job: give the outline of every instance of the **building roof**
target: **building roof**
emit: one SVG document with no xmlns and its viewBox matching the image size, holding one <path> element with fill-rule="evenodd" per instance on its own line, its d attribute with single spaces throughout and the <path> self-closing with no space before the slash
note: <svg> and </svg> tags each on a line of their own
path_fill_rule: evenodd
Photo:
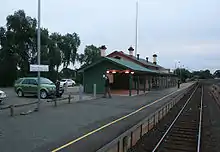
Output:
<svg viewBox="0 0 220 152">
<path fill-rule="evenodd" d="M 133 56 L 132 58 L 148 66 L 156 67 L 165 69 L 165 68 L 157 64 L 155 64 L 149 61 L 147 63 L 146 59 L 140 58 L 139 57 L 139 61 L 136 57 Z"/>
<path fill-rule="evenodd" d="M 104 57 L 107 59 L 113 62 L 123 66 L 130 69 L 135 71 L 146 72 L 153 73 L 157 73 L 157 71 L 151 70 L 147 68 L 141 66 L 133 62 L 125 60 L 117 59 L 108 57 Z"/>
<path fill-rule="evenodd" d="M 108 57 L 101 57 L 103 58 L 99 60 L 94 63 L 91 64 L 83 68 L 79 69 L 78 73 L 79 72 L 81 72 L 85 71 L 85 70 L 90 68 L 103 61 L 107 61 L 106 60 L 118 65 L 122 67 L 127 68 L 130 70 L 133 70 L 135 72 L 139 72 L 150 73 L 155 74 L 170 75 L 170 74 L 162 72 L 156 70 L 152 70 L 144 67 L 134 62 L 126 60 L 119 59 Z"/>
<path fill-rule="evenodd" d="M 138 62 L 143 65 L 147 66 L 156 67 L 160 68 L 165 69 L 165 68 L 157 64 L 155 64 L 149 61 L 148 62 L 144 59 L 143 58 L 139 58 L 139 61 L 135 56 L 131 56 L 121 51 L 115 51 L 111 53 L 107 56 L 110 56 L 111 58 L 111 55 L 115 54 L 119 54 L 128 58 L 135 61 L 136 62 Z"/>
</svg>

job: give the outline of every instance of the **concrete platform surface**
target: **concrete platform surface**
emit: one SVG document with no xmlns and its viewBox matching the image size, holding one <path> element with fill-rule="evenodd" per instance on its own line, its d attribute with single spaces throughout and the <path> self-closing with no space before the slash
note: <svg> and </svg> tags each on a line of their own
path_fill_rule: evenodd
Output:
<svg viewBox="0 0 220 152">
<path fill-rule="evenodd" d="M 51 151 L 71 141 L 77 141 L 61 150 L 64 151 L 75 151 L 79 152 L 94 151 L 106 144 L 113 139 L 138 122 L 152 113 L 167 102 L 173 96 L 181 92 L 185 88 L 191 85 L 193 83 L 185 83 L 187 84 L 182 84 L 181 89 L 173 88 L 149 92 L 145 97 L 145 95 L 132 97 L 122 97 L 118 96 L 111 99 L 99 99 L 87 101 L 83 101 L 72 104 L 64 104 L 55 108 L 51 107 L 42 108 L 40 112 L 29 114 L 31 115 L 10 117 L 0 113 L 0 151 L 4 152 L 23 151 L 21 152 L 38 151 Z M 152 105 L 125 119 L 112 124 L 107 127 L 103 127 L 103 126 L 131 113 L 141 107 L 172 93 L 172 95 Z M 100 127 L 103 128 L 97 131 L 93 131 Z"/>
</svg>

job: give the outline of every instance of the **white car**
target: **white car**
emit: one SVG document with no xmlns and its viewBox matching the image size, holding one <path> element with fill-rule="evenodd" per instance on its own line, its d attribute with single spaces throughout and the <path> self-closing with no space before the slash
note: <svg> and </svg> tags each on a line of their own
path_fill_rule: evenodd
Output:
<svg viewBox="0 0 220 152">
<path fill-rule="evenodd" d="M 68 86 L 74 86 L 76 84 L 74 80 L 70 79 L 62 79 L 60 82 L 60 86 L 65 87 L 66 83 L 67 85 Z"/>
<path fill-rule="evenodd" d="M 4 102 L 3 101 L 6 97 L 6 93 L 0 90 L 0 104 Z"/>
</svg>

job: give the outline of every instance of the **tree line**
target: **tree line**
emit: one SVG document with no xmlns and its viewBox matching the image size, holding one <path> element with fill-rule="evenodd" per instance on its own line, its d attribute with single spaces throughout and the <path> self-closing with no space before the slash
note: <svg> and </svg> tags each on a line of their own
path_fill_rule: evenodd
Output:
<svg viewBox="0 0 220 152">
<path fill-rule="evenodd" d="M 186 82 L 187 80 L 188 78 L 188 80 L 203 79 L 211 79 L 217 76 L 217 72 L 216 72 L 213 74 L 211 74 L 210 70 L 203 70 L 190 72 L 190 71 L 184 68 L 178 68 L 174 70 L 174 74 L 176 74 L 182 82 Z M 219 71 L 218 69 L 217 71 Z"/>
<path fill-rule="evenodd" d="M 36 76 L 36 73 L 31 73 L 29 69 L 30 64 L 37 64 L 37 21 L 36 19 L 26 15 L 23 10 L 19 10 L 14 12 L 14 14 L 7 16 L 5 26 L 0 27 L 0 86 L 11 86 L 18 77 Z M 47 77 L 54 81 L 59 78 L 59 68 L 62 64 L 65 70 L 70 64 L 74 65 L 77 60 L 82 66 L 88 65 L 99 57 L 100 57 L 100 53 L 99 48 L 93 45 L 86 46 L 84 53 L 81 54 L 77 53 L 79 47 L 81 43 L 79 35 L 76 33 L 71 33 L 61 34 L 57 32 L 52 33 L 51 34 L 47 28 L 41 28 L 41 64 L 49 65 L 49 72 L 43 73 L 42 72 L 42 76 Z"/>
<path fill-rule="evenodd" d="M 30 72 L 30 64 L 37 64 L 37 21 L 36 19 L 26 15 L 23 10 L 19 10 L 14 12 L 14 14 L 7 16 L 5 26 L 0 27 L 0 86 L 12 86 L 15 80 L 19 77 L 33 76 L 37 76 L 36 72 L 34 73 Z M 81 63 L 81 67 L 84 67 L 99 59 L 100 57 L 100 49 L 94 45 L 90 45 L 86 46 L 83 53 L 77 53 L 78 49 L 81 43 L 79 35 L 76 33 L 71 33 L 61 34 L 57 32 L 52 33 L 46 28 L 41 28 L 41 64 L 49 65 L 49 72 L 42 73 L 42 76 L 47 77 L 54 81 L 62 77 L 71 77 L 73 71 L 67 67 L 71 64 L 73 65 L 77 62 Z M 177 69 L 174 71 L 184 82 L 186 79 L 197 78 L 207 78 L 220 77 L 220 71 L 218 70 L 212 75 L 209 70 L 191 72 L 185 69 Z M 59 72 L 59 67 L 63 65 L 62 73 Z"/>
</svg>

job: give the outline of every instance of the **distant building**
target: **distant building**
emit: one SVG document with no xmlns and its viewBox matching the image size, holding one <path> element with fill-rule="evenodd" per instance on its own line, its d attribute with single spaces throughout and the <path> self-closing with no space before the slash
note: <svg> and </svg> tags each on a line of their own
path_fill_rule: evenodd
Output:
<svg viewBox="0 0 220 152">
<path fill-rule="evenodd" d="M 111 85 L 112 90 L 128 90 L 129 95 L 131 95 L 132 91 L 136 90 L 137 94 L 141 91 L 145 91 L 158 88 L 166 88 L 175 86 L 177 83 L 177 77 L 167 69 L 157 64 L 157 56 L 155 53 L 153 56 L 153 62 L 150 62 L 147 57 L 144 59 L 140 58 L 140 54 L 137 54 L 137 57 L 133 56 L 134 49 L 131 46 L 129 49 L 129 55 L 121 51 L 115 51 L 106 56 L 102 49 L 102 58 L 94 63 L 77 71 L 83 73 L 83 81 L 84 91 L 87 93 L 93 93 L 93 85 L 96 84 L 97 88 L 97 93 L 104 93 L 104 85 L 105 81 L 102 75 L 107 74 L 110 79 Z"/>
</svg>

